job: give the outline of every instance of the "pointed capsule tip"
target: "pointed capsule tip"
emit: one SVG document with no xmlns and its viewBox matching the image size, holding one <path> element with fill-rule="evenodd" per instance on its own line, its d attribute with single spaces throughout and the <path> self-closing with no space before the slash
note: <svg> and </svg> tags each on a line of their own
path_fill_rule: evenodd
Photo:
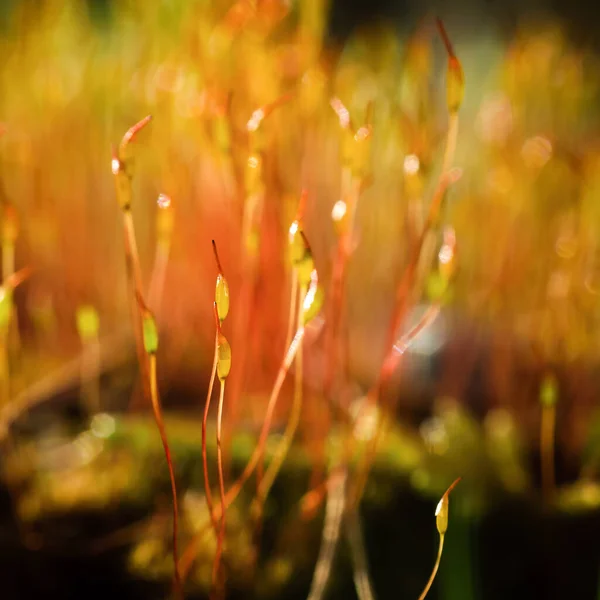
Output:
<svg viewBox="0 0 600 600">
<path fill-rule="evenodd" d="M 436 23 L 438 30 L 443 42 L 447 52 L 450 58 L 456 58 L 453 47 L 442 20 L 438 17 L 436 17 Z"/>
<path fill-rule="evenodd" d="M 217 267 L 220 274 L 223 275 L 223 270 L 220 261 L 215 240 L 213 238 L 211 241 L 214 255 Z"/>
<path fill-rule="evenodd" d="M 463 478 L 461 476 L 454 480 L 454 481 L 449 487 L 445 493 L 445 494 L 443 495 L 448 496 L 451 492 L 461 480 Z"/>
</svg>

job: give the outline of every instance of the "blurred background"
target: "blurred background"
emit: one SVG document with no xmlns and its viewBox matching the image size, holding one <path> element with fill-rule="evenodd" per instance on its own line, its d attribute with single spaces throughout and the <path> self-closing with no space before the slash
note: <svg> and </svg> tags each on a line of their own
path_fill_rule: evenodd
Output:
<svg viewBox="0 0 600 600">
<path fill-rule="evenodd" d="M 306 327 L 300 367 L 294 360 L 278 397 L 266 453 L 272 458 L 290 425 L 299 393 L 303 404 L 292 447 L 267 499 L 260 533 L 249 511 L 257 486 L 251 479 L 229 511 L 224 563 L 227 598 L 419 598 L 437 556 L 435 506 L 457 476 L 441 567 L 428 597 L 441 599 L 600 598 L 600 121 L 597 11 L 582 2 L 444 2 L 247 0 L 121 0 L 4 0 L 0 9 L 0 184 L 2 283 L 0 290 L 0 428 L 2 475 L 0 502 L 0 580 L 2 598 L 169 597 L 172 572 L 169 476 L 151 411 L 144 368 L 139 369 L 138 307 L 132 291 L 120 173 L 130 182 L 141 290 L 159 328 L 158 381 L 180 494 L 180 542 L 184 551 L 207 519 L 201 452 L 201 421 L 213 360 L 215 279 L 221 267 L 229 284 L 232 312 L 222 326 L 233 353 L 223 418 L 226 488 L 234 482 L 255 449 L 271 390 L 295 325 L 290 322 L 291 281 L 297 275 L 289 226 L 297 219 L 308 243 L 324 304 Z M 208 598 L 215 539 L 209 535 L 187 556 L 185 598 Z M 349 498 L 340 514 L 330 574 L 321 588 L 313 580 L 336 490 Z M 215 400 L 210 412 L 208 456 L 216 496 Z M 123 146 L 121 139 L 132 125 L 150 113 L 153 119 Z M 326 487 L 328 474 L 342 468 L 345 484 Z M 355 483 L 362 492 L 358 509 L 349 499 Z M 220 268 L 214 262 L 212 240 L 218 245 Z M 439 16 L 449 40 L 435 26 Z"/>
</svg>

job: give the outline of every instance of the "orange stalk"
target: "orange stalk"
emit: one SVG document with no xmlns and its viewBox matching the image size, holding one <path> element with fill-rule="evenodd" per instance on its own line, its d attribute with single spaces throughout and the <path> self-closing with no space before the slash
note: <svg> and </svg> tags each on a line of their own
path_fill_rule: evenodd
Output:
<svg viewBox="0 0 600 600">
<path fill-rule="evenodd" d="M 217 455 L 218 469 L 219 489 L 221 506 L 224 507 L 221 511 L 219 529 L 217 540 L 217 547 L 213 565 L 213 585 L 216 585 L 224 543 L 226 521 L 225 494 L 221 440 L 222 422 L 222 415 L 224 399 L 225 385 L 225 381 L 221 380 L 217 422 Z"/>
<path fill-rule="evenodd" d="M 179 516 L 178 509 L 178 501 L 174 468 L 167 436 L 162 415 L 157 386 L 156 359 L 156 354 L 152 352 L 149 356 L 150 385 L 152 404 L 156 424 L 159 431 L 168 468 L 171 487 L 173 512 L 172 551 L 174 563 L 174 586 L 175 592 L 179 598 L 183 598 L 183 592 L 181 579 L 179 574 L 178 531 Z"/>
<path fill-rule="evenodd" d="M 269 399 L 265 416 L 257 444 L 243 472 L 226 493 L 223 502 L 215 506 L 211 514 L 211 519 L 220 519 L 223 511 L 237 498 L 243 486 L 251 476 L 262 459 L 273 416 L 282 386 L 296 353 L 305 331 L 303 327 L 297 331 L 287 352 L 279 371 Z M 206 529 L 206 523 L 195 535 L 183 553 L 180 564 L 180 571 L 183 578 L 187 574 L 200 548 Z"/>
<path fill-rule="evenodd" d="M 218 331 L 215 336 L 215 347 L 213 364 L 205 404 L 202 423 L 202 452 L 204 485 L 206 501 L 214 531 L 216 536 L 218 533 L 218 525 L 217 520 L 213 518 L 213 504 L 208 471 L 207 448 L 207 422 L 216 373 L 218 357 L 217 349 L 218 341 Z"/>
</svg>

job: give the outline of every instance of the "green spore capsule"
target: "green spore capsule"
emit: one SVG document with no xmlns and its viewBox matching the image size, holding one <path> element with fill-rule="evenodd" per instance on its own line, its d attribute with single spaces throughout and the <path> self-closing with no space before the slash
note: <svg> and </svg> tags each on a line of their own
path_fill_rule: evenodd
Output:
<svg viewBox="0 0 600 600">
<path fill-rule="evenodd" d="M 223 275 L 220 272 L 217 277 L 215 291 L 215 301 L 217 308 L 217 313 L 220 321 L 223 322 L 228 315 L 230 303 L 229 294 L 229 289 L 227 281 Z"/>
<path fill-rule="evenodd" d="M 540 403 L 545 407 L 551 407 L 555 406 L 558 400 L 558 388 L 555 376 L 550 374 L 545 376 L 541 384 L 540 391 Z"/>
<path fill-rule="evenodd" d="M 220 381 L 224 381 L 230 373 L 231 367 L 231 348 L 226 338 L 221 334 L 219 334 L 217 348 L 217 375 Z"/>
<path fill-rule="evenodd" d="M 95 308 L 91 305 L 82 305 L 77 309 L 76 316 L 76 320 L 77 330 L 81 340 L 85 342 L 93 339 L 97 337 L 99 329 L 99 316 Z"/>
<path fill-rule="evenodd" d="M 0 330 L 4 330 L 8 328 L 10 321 L 12 313 L 12 291 L 0 285 Z"/>
<path fill-rule="evenodd" d="M 154 354 L 157 352 L 158 344 L 158 333 L 156 323 L 154 317 L 148 314 L 143 317 L 143 339 L 145 351 L 149 354 Z"/>
</svg>

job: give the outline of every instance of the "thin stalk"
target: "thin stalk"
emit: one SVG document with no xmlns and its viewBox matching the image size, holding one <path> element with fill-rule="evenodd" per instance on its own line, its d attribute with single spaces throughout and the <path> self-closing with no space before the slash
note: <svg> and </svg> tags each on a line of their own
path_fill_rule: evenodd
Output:
<svg viewBox="0 0 600 600">
<path fill-rule="evenodd" d="M 341 167 L 340 177 L 341 197 L 345 211 L 340 220 L 343 224 L 339 237 L 335 262 L 333 268 L 331 288 L 332 292 L 329 315 L 327 320 L 329 324 L 326 345 L 326 354 L 329 359 L 327 363 L 324 385 L 324 392 L 326 399 L 331 397 L 340 342 L 338 333 L 343 305 L 343 297 L 346 268 L 350 254 L 354 231 L 354 225 L 361 185 L 361 178 L 354 177 L 351 166 L 351 157 L 343 156 L 343 163 Z M 343 131 L 343 136 L 350 134 L 354 137 L 356 132 L 350 118 L 349 112 L 339 98 L 333 97 L 329 103 L 338 116 L 340 126 Z M 342 149 L 343 154 L 348 150 Z M 342 145 L 345 140 L 342 136 Z"/>
<path fill-rule="evenodd" d="M 81 373 L 81 385 L 86 406 L 91 415 L 100 411 L 100 347 L 97 333 L 93 338 L 85 342 Z"/>
<path fill-rule="evenodd" d="M 2 280 L 5 281 L 14 273 L 15 257 L 15 249 L 13 241 L 3 241 L 2 246 Z"/>
<path fill-rule="evenodd" d="M 448 129 L 447 133 L 446 146 L 442 163 L 441 176 L 444 176 L 451 170 L 456 150 L 459 126 L 459 121 L 458 112 L 449 113 Z"/>
<path fill-rule="evenodd" d="M 215 347 L 213 365 L 205 403 L 202 425 L 202 452 L 203 468 L 204 484 L 206 501 L 215 535 L 218 536 L 218 524 L 216 518 L 213 517 L 213 503 L 208 471 L 207 448 L 207 423 L 212 394 L 216 375 L 218 358 L 218 330 L 215 337 Z"/>
<path fill-rule="evenodd" d="M 237 497 L 243 486 L 251 476 L 262 459 L 273 416 L 282 386 L 300 344 L 304 336 L 305 331 L 302 326 L 297 331 L 280 368 L 268 402 L 266 413 L 260 433 L 258 442 L 244 470 L 238 479 L 234 482 L 225 495 L 224 500 L 214 507 L 211 513 L 211 519 L 220 519 L 223 510 L 228 508 Z M 200 548 L 209 523 L 205 523 L 194 536 L 183 553 L 179 565 L 182 578 L 186 576 Z"/>
<path fill-rule="evenodd" d="M 170 253 L 170 243 L 159 243 L 156 248 L 154 263 L 149 289 L 148 297 L 150 306 L 153 308 L 157 315 L 161 314 L 162 299 L 165 282 L 166 274 Z"/>
<path fill-rule="evenodd" d="M 130 209 L 123 211 L 123 219 L 125 232 L 128 246 L 131 257 L 131 262 L 133 281 L 135 289 L 141 294 L 143 289 L 144 289 L 142 280 L 141 269 L 135 231 L 135 228 L 132 214 Z"/>
<path fill-rule="evenodd" d="M 439 539 L 439 543 L 437 556 L 432 572 L 428 581 L 425 587 L 418 600 L 424 600 L 431 587 L 440 565 L 444 542 L 444 534 L 440 534 Z"/>
<path fill-rule="evenodd" d="M 142 278 L 134 226 L 131 210 L 132 194 L 130 163 L 130 144 L 138 133 L 150 122 L 152 117 L 148 115 L 130 128 L 123 137 L 115 154 L 114 150 L 111 166 L 115 179 L 117 198 L 122 213 L 126 240 L 125 248 L 128 280 L 132 293 L 131 301 L 133 324 L 138 358 L 143 378 L 144 392 L 148 394 L 147 384 L 149 380 L 149 369 L 148 358 L 144 350 L 142 327 L 142 315 L 140 309 L 134 298 L 143 294 Z"/>
<path fill-rule="evenodd" d="M 13 272 L 4 279 L 0 288 L 0 401 L 0 406 L 7 406 L 9 402 L 11 390 L 9 355 L 9 336 L 16 312 L 13 296 L 14 289 L 30 276 L 32 269 L 28 266 L 15 273 Z"/>
<path fill-rule="evenodd" d="M 425 240 L 430 229 L 435 225 L 445 192 L 449 184 L 454 182 L 456 177 L 451 170 L 442 174 L 430 206 L 427 222 L 397 289 L 396 296 L 397 300 L 388 331 L 386 346 L 388 350 L 375 383 L 367 394 L 367 400 L 371 406 L 378 404 L 381 393 L 402 358 L 396 356 L 394 337 L 407 314 L 411 299 L 413 286 L 417 274 L 417 270 Z M 355 495 L 355 503 L 359 500 L 380 440 L 381 435 L 379 431 L 372 437 L 360 471 L 358 491 Z M 452 142 L 448 139 L 447 146 Z"/>
<path fill-rule="evenodd" d="M 346 230 L 341 234 L 339 239 L 336 258 L 333 269 L 332 280 L 332 298 L 329 319 L 330 327 L 327 340 L 328 360 L 324 390 L 325 396 L 330 398 L 334 381 L 340 342 L 339 337 L 339 330 L 344 302 L 344 288 L 348 261 L 352 250 L 351 246 L 353 242 L 358 200 L 360 193 L 361 180 L 349 174 L 348 195 L 344 200 L 347 206 L 346 216 L 347 220 Z M 343 168 L 342 173 L 342 180 L 345 180 Z"/>
<path fill-rule="evenodd" d="M 284 433 L 275 451 L 266 473 L 259 486 L 256 497 L 253 503 L 252 514 L 260 518 L 265 501 L 289 451 L 299 424 L 302 409 L 303 393 L 303 363 L 302 340 L 298 345 L 295 360 L 295 383 L 292 410 Z M 303 305 L 307 290 L 307 285 L 300 285 L 297 320 L 301 324 L 303 317 Z"/>
<path fill-rule="evenodd" d="M 542 406 L 541 423 L 540 450 L 542 469 L 542 485 L 544 496 L 546 500 L 550 499 L 555 489 L 555 439 L 556 417 L 556 405 Z"/>
<path fill-rule="evenodd" d="M 206 438 L 206 432 L 208 416 L 215 378 L 219 369 L 219 337 L 221 333 L 221 323 L 226 317 L 229 311 L 229 290 L 227 282 L 224 276 L 215 240 L 213 238 L 212 243 L 212 248 L 218 272 L 215 288 L 215 301 L 213 305 L 216 329 L 213 365 L 206 399 L 202 425 L 202 449 L 204 482 L 207 505 L 216 538 L 220 537 L 217 519 L 212 517 L 213 509 L 213 505 L 208 472 L 208 468 Z M 218 431 L 218 441 L 220 444 L 220 431 Z"/>
<path fill-rule="evenodd" d="M 412 328 L 394 344 L 384 363 L 384 367 L 390 374 L 394 372 L 400 363 L 404 354 L 421 333 L 429 326 L 433 323 L 440 313 L 441 307 L 438 303 L 430 305 L 417 324 Z M 384 428 L 381 423 L 372 439 L 358 468 L 353 501 L 353 506 L 357 505 L 365 488 L 371 466 L 375 458 L 379 444 L 384 433 Z"/>
<path fill-rule="evenodd" d="M 415 247 L 409 259 L 409 263 L 397 288 L 394 312 L 388 329 L 387 342 L 388 354 L 393 351 L 392 346 L 395 335 L 406 315 L 424 244 L 429 231 L 436 226 L 447 186 L 457 180 L 457 175 L 453 172 L 452 168 L 456 147 L 459 121 L 458 112 L 462 99 L 462 93 L 464 85 L 462 70 L 442 21 L 437 18 L 437 26 L 448 55 L 447 90 L 453 87 L 453 93 L 447 96 L 449 120 L 444 153 L 441 169 L 429 209 L 427 220 Z M 379 398 L 381 390 L 391 375 L 387 359 L 383 364 L 376 382 L 369 394 L 370 399 L 376 402 Z M 460 86 L 460 91 L 456 90 L 456 86 Z"/>
<path fill-rule="evenodd" d="M 353 565 L 353 577 L 358 600 L 374 600 L 375 596 L 369 574 L 368 563 L 358 510 L 356 507 L 348 513 L 346 521 L 346 532 Z"/>
<path fill-rule="evenodd" d="M 319 600 L 323 597 L 329 578 L 337 544 L 340 536 L 341 526 L 345 508 L 347 471 L 344 471 L 339 479 L 331 481 L 329 485 L 329 494 L 327 500 L 320 549 L 311 584 L 308 600 Z"/>
<path fill-rule="evenodd" d="M 313 513 L 325 498 L 329 482 L 338 476 L 350 459 L 353 450 L 352 433 L 348 432 L 342 463 L 332 471 L 326 480 L 305 494 L 300 502 L 302 513 L 306 515 Z M 436 319 L 441 309 L 440 304 L 436 303 L 429 307 L 417 324 L 393 345 L 394 354 L 390 354 L 388 367 L 394 370 L 399 364 L 403 355 L 420 333 Z M 362 494 L 368 475 L 368 469 L 365 469 L 365 464 L 370 465 L 375 455 L 366 455 L 358 469 L 357 482 L 355 486 L 354 503 L 358 502 Z M 367 449 L 367 453 L 370 451 L 376 453 L 380 441 L 386 428 L 381 424 L 374 437 L 377 438 L 371 448 Z M 360 419 L 368 405 L 363 405 L 355 419 Z"/>
<path fill-rule="evenodd" d="M 225 386 L 225 380 L 220 380 L 220 393 L 217 420 L 217 454 L 220 502 L 223 509 L 221 510 L 219 531 L 217 539 L 217 547 L 213 565 L 213 585 L 216 585 L 219 570 L 222 553 L 225 534 L 226 516 L 225 491 L 223 469 L 221 438 L 222 426 L 222 416 Z"/>
<path fill-rule="evenodd" d="M 9 405 L 10 395 L 10 370 L 8 357 L 7 336 L 3 332 L 0 336 L 0 407 L 4 408 Z"/>
<path fill-rule="evenodd" d="M 440 564 L 443 549 L 444 537 L 448 529 L 449 519 L 449 495 L 462 478 L 459 477 L 450 485 L 438 503 L 435 511 L 436 521 L 436 526 L 439 536 L 439 544 L 437 557 L 430 577 L 422 593 L 418 600 L 423 600 L 430 589 Z"/>
<path fill-rule="evenodd" d="M 169 473 L 172 494 L 173 518 L 172 551 L 174 563 L 174 591 L 179 598 L 183 598 L 183 592 L 182 583 L 179 572 L 178 535 L 178 525 L 179 521 L 178 502 L 174 468 L 169 445 L 162 415 L 157 385 L 157 374 L 156 353 L 148 354 L 149 362 L 150 392 L 155 420 L 161 439 Z"/>
<path fill-rule="evenodd" d="M 296 307 L 298 299 L 298 277 L 296 269 L 293 269 L 291 282 L 290 303 L 288 319 L 288 324 L 284 348 L 288 348 L 291 342 L 294 329 L 296 314 Z"/>
</svg>

